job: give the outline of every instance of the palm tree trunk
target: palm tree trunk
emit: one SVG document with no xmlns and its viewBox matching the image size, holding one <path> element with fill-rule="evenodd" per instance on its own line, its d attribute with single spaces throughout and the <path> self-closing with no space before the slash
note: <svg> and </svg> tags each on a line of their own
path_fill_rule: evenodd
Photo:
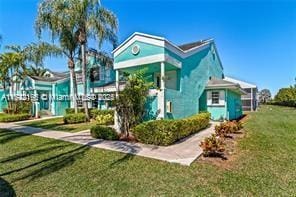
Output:
<svg viewBox="0 0 296 197">
<path fill-rule="evenodd" d="M 70 79 L 72 83 L 73 99 L 73 101 L 75 113 L 78 113 L 77 100 L 77 85 L 75 72 L 74 67 L 75 69 L 74 62 L 73 58 L 72 58 L 68 60 L 68 65 L 70 72 Z"/>
<path fill-rule="evenodd" d="M 82 62 L 82 75 L 83 91 L 83 102 L 85 111 L 86 119 L 88 122 L 90 119 L 88 107 L 88 102 L 86 98 L 87 94 L 87 86 L 86 75 L 87 77 L 86 68 L 86 57 L 85 50 L 86 52 L 85 47 L 85 42 L 82 42 L 81 45 Z"/>
</svg>

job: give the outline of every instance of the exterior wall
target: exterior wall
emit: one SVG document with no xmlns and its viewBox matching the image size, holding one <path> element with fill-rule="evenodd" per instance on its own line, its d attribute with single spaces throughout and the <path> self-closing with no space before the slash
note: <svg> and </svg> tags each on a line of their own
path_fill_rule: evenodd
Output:
<svg viewBox="0 0 296 197">
<path fill-rule="evenodd" d="M 241 95 L 238 93 L 228 89 L 223 89 L 224 92 L 225 90 L 225 101 L 223 105 L 209 105 L 207 96 L 207 91 L 221 91 L 221 89 L 217 89 L 219 90 L 208 90 L 204 91 L 199 101 L 200 101 L 200 111 L 207 111 L 211 113 L 211 119 L 214 120 L 222 120 L 226 119 L 227 120 L 231 120 L 236 119 L 242 116 L 242 108 Z"/>
<path fill-rule="evenodd" d="M 136 41 L 128 47 L 115 58 L 114 61 L 116 63 L 123 61 L 134 59 L 138 58 L 145 57 L 153 55 L 160 54 L 164 53 L 164 48 L 162 47 L 157 46 L 145 43 L 138 41 Z M 134 46 L 137 45 L 139 46 L 141 50 L 139 54 L 135 55 L 131 53 L 131 51 Z"/>
<path fill-rule="evenodd" d="M 227 91 L 227 107 L 228 119 L 231 120 L 236 119 L 242 116 L 242 108 L 241 95 L 235 92 L 228 90 Z"/>
<path fill-rule="evenodd" d="M 70 81 L 68 80 L 64 81 L 66 82 L 59 83 L 54 85 L 54 94 L 55 96 L 64 95 L 70 95 Z M 70 104 L 69 100 L 62 100 L 58 101 L 57 98 L 54 102 L 54 106 L 55 108 L 54 112 L 56 112 L 52 115 L 64 115 L 65 113 L 65 109 L 70 107 Z"/>
<path fill-rule="evenodd" d="M 3 89 L 1 90 L 0 91 L 0 112 L 3 112 L 3 109 L 7 107 L 7 102 L 5 98 L 4 100 L 5 95 L 9 93 L 7 89 L 7 91 L 4 91 Z"/>
<path fill-rule="evenodd" d="M 144 119 L 147 120 L 153 120 L 157 118 L 158 112 L 158 103 L 157 96 L 149 96 L 146 101 L 145 107 L 147 111 L 145 116 Z"/>
<path fill-rule="evenodd" d="M 182 62 L 182 68 L 180 71 L 180 91 L 168 89 L 165 91 L 166 101 L 172 101 L 172 113 L 167 114 L 167 117 L 175 119 L 187 117 L 195 114 L 200 111 L 199 106 L 199 100 L 203 93 L 206 85 L 210 77 L 222 78 L 223 72 L 222 66 L 219 61 L 217 57 L 213 55 L 212 44 L 210 46 L 195 54 L 187 58 L 183 59 L 179 57 L 170 51 L 166 49 L 166 53 L 173 57 Z"/>
</svg>

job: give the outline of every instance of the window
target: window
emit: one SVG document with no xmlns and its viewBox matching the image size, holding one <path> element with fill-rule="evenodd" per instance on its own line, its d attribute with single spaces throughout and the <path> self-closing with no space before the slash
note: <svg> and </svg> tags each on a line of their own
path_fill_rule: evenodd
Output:
<svg viewBox="0 0 296 197">
<path fill-rule="evenodd" d="M 160 78 L 159 74 L 156 78 L 156 84 L 159 89 L 161 85 L 160 84 Z"/>
<path fill-rule="evenodd" d="M 219 104 L 219 91 L 213 91 L 212 94 L 212 104 Z"/>
<path fill-rule="evenodd" d="M 83 107 L 83 103 L 82 100 L 78 99 L 80 100 L 76 100 L 77 104 L 77 107 Z"/>
</svg>

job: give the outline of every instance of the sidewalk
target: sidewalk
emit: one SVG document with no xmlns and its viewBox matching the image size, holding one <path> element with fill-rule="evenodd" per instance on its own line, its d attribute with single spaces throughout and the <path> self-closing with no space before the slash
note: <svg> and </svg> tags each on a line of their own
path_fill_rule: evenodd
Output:
<svg viewBox="0 0 296 197">
<path fill-rule="evenodd" d="M 182 140 L 176 144 L 165 147 L 161 146 L 148 145 L 139 143 L 132 143 L 121 141 L 112 141 L 97 139 L 93 139 L 90 135 L 89 131 L 83 131 L 76 133 L 71 133 L 59 131 L 56 131 L 19 125 L 15 123 L 0 123 L 0 128 L 7 129 L 37 136 L 60 140 L 74 143 L 78 144 L 87 145 L 96 148 L 100 148 L 115 151 L 132 154 L 145 157 L 161 160 L 174 163 L 178 163 L 182 165 L 189 165 L 197 158 L 202 154 L 202 150 L 199 146 L 200 142 L 206 137 L 211 135 L 214 131 L 215 123 L 211 123 L 210 127 L 201 131 L 200 132 Z"/>
</svg>

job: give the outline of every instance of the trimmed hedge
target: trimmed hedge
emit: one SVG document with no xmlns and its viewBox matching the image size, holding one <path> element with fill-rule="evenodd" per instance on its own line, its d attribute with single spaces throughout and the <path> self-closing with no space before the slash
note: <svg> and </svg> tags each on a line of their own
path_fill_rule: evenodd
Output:
<svg viewBox="0 0 296 197">
<path fill-rule="evenodd" d="M 66 114 L 74 114 L 75 113 L 75 109 L 73 108 L 68 108 L 65 110 Z M 84 113 L 85 112 L 84 108 L 78 108 L 78 113 Z"/>
<path fill-rule="evenodd" d="M 86 122 L 86 117 L 84 113 L 78 113 L 76 114 L 66 114 L 63 118 L 64 123 L 67 124 L 73 124 Z"/>
<path fill-rule="evenodd" d="M 105 115 L 109 114 L 113 116 L 114 116 L 114 110 L 102 110 L 94 108 L 90 109 L 89 108 L 90 117 L 94 119 L 99 115 Z M 75 113 L 75 109 L 73 108 L 68 108 L 65 110 L 66 114 L 73 114 Z M 85 112 L 84 108 L 78 108 L 78 113 L 83 113 Z"/>
<path fill-rule="evenodd" d="M 109 115 L 114 116 L 114 110 L 106 110 L 108 109 L 104 110 L 94 109 L 90 109 L 90 117 L 94 119 L 96 119 L 97 116 L 102 115 Z"/>
<path fill-rule="evenodd" d="M 96 120 L 97 124 L 102 125 L 110 125 L 114 124 L 114 116 L 113 116 L 109 114 L 105 114 L 107 115 L 98 115 L 96 118 Z"/>
<path fill-rule="evenodd" d="M 30 118 L 32 116 L 29 114 L 4 114 L 0 116 L 0 122 L 12 122 L 26 120 Z"/>
<path fill-rule="evenodd" d="M 136 126 L 132 131 L 138 141 L 146 144 L 163 145 L 170 145 L 177 141 L 194 133 L 196 133 L 202 129 L 206 128 L 208 126 L 210 118 L 210 113 L 201 113 L 184 119 L 176 120 L 157 120 L 145 122 Z"/>
<path fill-rule="evenodd" d="M 118 134 L 114 128 L 104 126 L 96 125 L 92 127 L 91 127 L 90 131 L 93 138 L 109 140 L 117 140 L 119 139 L 119 135 Z"/>
</svg>

